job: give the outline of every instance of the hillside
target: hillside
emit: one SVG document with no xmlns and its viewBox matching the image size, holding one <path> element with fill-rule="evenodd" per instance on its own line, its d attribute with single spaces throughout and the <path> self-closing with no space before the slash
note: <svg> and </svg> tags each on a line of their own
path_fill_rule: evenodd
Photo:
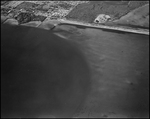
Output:
<svg viewBox="0 0 150 119">
<path fill-rule="evenodd" d="M 82 22 L 86 23 L 90 23 L 93 25 L 100 25 L 94 23 L 95 18 L 100 14 L 105 14 L 110 16 L 111 20 L 104 23 L 100 23 L 103 25 L 112 26 L 122 27 L 139 28 L 149 29 L 149 2 L 147 1 L 95 1 L 1 1 L 1 19 L 5 18 L 3 17 L 9 18 L 15 20 L 15 22 L 19 22 L 16 24 L 24 24 L 30 22 L 41 22 L 53 20 L 63 19 Z"/>
<path fill-rule="evenodd" d="M 115 1 L 112 2 L 108 1 L 92 1 L 88 3 L 84 3 L 77 6 L 65 17 L 68 19 L 82 21 L 84 22 L 93 23 L 94 19 L 100 14 L 105 14 L 110 16 L 112 21 L 120 19 L 122 20 L 119 23 L 123 25 L 124 24 L 146 26 L 146 28 L 148 23 L 149 25 L 149 2 L 147 1 L 121 1 L 123 2 Z M 129 21 L 128 23 L 121 19 L 124 19 L 124 15 L 125 16 L 134 10 L 139 8 L 140 8 L 139 10 L 136 10 L 139 12 L 133 13 L 134 15 L 134 21 L 132 20 L 133 18 L 130 18 L 130 23 Z M 141 8 L 139 7 L 145 6 L 143 5 L 148 4 L 146 8 Z M 140 17 L 139 14 L 140 14 L 144 14 Z M 129 19 L 129 17 L 127 18 L 126 16 L 126 20 Z M 127 15 L 131 17 L 133 15 Z M 142 16 L 143 18 L 142 20 L 141 18 Z M 140 22 L 139 20 L 140 19 Z"/>
<path fill-rule="evenodd" d="M 130 12 L 126 15 L 122 17 L 118 20 L 114 21 L 116 23 L 120 25 L 126 25 L 130 26 L 129 25 L 142 27 L 149 28 L 149 4 L 147 4 L 143 6 L 134 10 L 131 12 Z"/>
<path fill-rule="evenodd" d="M 26 23 L 32 21 L 39 21 L 43 22 L 46 18 L 52 20 L 50 19 L 55 19 L 64 18 L 73 8 L 79 4 L 86 3 L 86 1 L 1 1 L 1 16 L 7 16 L 5 17 L 16 19 L 19 23 L 20 24 Z"/>
</svg>

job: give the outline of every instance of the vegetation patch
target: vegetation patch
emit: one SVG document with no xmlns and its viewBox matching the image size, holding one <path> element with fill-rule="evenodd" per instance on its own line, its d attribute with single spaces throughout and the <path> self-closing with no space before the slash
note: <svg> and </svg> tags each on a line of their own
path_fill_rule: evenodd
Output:
<svg viewBox="0 0 150 119">
<path fill-rule="evenodd" d="M 18 24 L 28 23 L 26 22 L 35 21 L 41 21 L 41 22 L 45 20 L 46 18 L 46 17 L 38 15 L 39 16 L 37 16 L 32 13 L 20 13 L 15 19 L 20 23 Z"/>
</svg>

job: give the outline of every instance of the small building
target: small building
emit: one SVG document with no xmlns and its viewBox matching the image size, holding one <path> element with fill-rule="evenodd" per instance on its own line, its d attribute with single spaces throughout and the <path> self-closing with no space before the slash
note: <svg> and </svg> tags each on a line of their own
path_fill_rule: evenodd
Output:
<svg viewBox="0 0 150 119">
<path fill-rule="evenodd" d="M 94 21 L 96 23 L 104 23 L 110 20 L 112 18 L 108 15 L 103 14 L 99 14 Z"/>
</svg>

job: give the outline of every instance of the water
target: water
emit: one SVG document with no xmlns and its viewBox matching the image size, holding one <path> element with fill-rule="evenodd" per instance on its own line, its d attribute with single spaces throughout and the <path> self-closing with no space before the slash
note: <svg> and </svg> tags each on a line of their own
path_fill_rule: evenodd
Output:
<svg viewBox="0 0 150 119">
<path fill-rule="evenodd" d="M 149 36 L 122 32 L 110 32 L 106 30 L 105 31 L 98 29 L 94 29 L 85 27 L 79 28 L 72 26 L 63 25 L 61 26 L 57 26 L 55 31 L 59 31 L 62 35 L 79 44 L 87 59 L 91 67 L 92 71 L 92 89 L 84 105 L 73 117 L 148 117 L 149 113 L 149 53 Z M 68 32 L 61 31 L 62 29 Z"/>
<path fill-rule="evenodd" d="M 2 72 L 1 82 L 2 102 L 2 115 L 11 116 L 20 115 L 26 117 L 52 117 L 71 116 L 75 111 L 74 117 L 149 117 L 149 36 L 120 32 L 115 32 L 85 27 L 79 27 L 68 25 L 58 25 L 53 30 L 55 34 L 71 42 L 68 42 L 52 35 L 51 31 L 47 31 L 20 27 L 22 28 L 3 27 L 1 32 L 2 36 L 2 56 L 1 66 Z M 84 59 L 79 49 L 84 53 L 85 57 Z M 87 68 L 87 63 L 88 63 L 89 68 Z M 74 46 L 78 46 L 78 49 Z"/>
</svg>

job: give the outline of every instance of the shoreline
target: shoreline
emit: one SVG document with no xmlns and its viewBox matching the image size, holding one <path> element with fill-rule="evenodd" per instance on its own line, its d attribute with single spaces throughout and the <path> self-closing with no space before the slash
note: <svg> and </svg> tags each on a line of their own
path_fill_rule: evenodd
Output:
<svg viewBox="0 0 150 119">
<path fill-rule="evenodd" d="M 94 25 L 89 23 L 85 23 L 77 21 L 68 20 L 64 19 L 66 20 L 62 19 L 57 19 L 59 20 L 49 20 L 52 21 L 59 21 L 60 23 L 58 24 L 69 24 L 83 26 L 91 27 L 92 28 L 104 29 L 108 30 L 106 29 L 111 30 L 113 30 L 125 32 L 135 33 L 140 34 L 149 35 L 149 29 L 139 29 L 141 28 L 137 29 L 127 28 L 123 28 L 123 26 L 118 27 L 116 26 L 99 25 Z"/>
<path fill-rule="evenodd" d="M 122 32 L 126 33 L 124 32 L 131 33 L 139 34 L 143 35 L 141 34 L 145 35 L 149 35 L 149 29 L 142 29 L 126 28 L 122 26 L 118 27 L 119 26 L 115 26 L 99 25 L 87 23 L 76 21 L 63 19 L 59 19 L 55 20 L 47 19 L 48 20 L 44 20 L 43 22 L 38 23 L 38 25 L 37 26 L 31 25 L 31 27 L 37 27 L 41 25 L 42 24 L 51 24 L 55 26 L 60 25 L 73 25 L 86 27 L 100 29 L 104 30 L 108 30 L 112 32 L 114 31 L 115 33 L 115 31 L 118 32 Z M 2 24 L 4 23 L 8 23 L 6 22 L 10 20 L 8 19 L 12 19 L 10 18 L 4 17 L 4 19 L 1 15 L 1 22 Z M 30 21 L 30 22 L 23 24 L 19 24 L 22 25 L 31 24 L 29 23 L 34 24 L 31 22 L 39 22 L 37 21 Z M 9 23 L 11 24 L 18 25 L 20 25 L 16 23 L 14 24 L 14 23 Z M 15 18 L 14 21 L 16 21 Z M 44 29 L 46 29 L 45 27 Z"/>
<path fill-rule="evenodd" d="M 145 29 L 139 26 L 139 28 L 137 25 L 137 27 L 119 24 L 117 26 L 114 21 L 114 24 L 113 22 L 110 24 L 100 24 L 88 23 L 81 21 L 74 20 L 70 19 L 71 20 L 64 18 L 56 19 L 52 20 L 54 19 L 49 19 L 49 16 L 44 16 L 46 17 L 44 21 L 41 21 L 41 23 L 47 22 L 51 22 L 50 23 L 54 21 L 56 21 L 56 24 L 52 23 L 53 24 L 55 25 L 53 26 L 60 24 L 60 25 L 63 24 L 83 26 L 87 27 L 100 29 L 107 30 L 111 30 L 115 31 L 126 32 L 140 34 L 149 35 L 149 28 L 145 28 Z M 2 7 L 3 6 L 5 8 L 7 6 L 16 7 L 24 1 L 20 2 L 22 1 L 18 2 L 20 1 L 13 1 L 9 3 L 10 4 L 5 5 L 1 5 L 1 9 Z M 9 19 L 14 19 L 13 17 L 11 18 L 12 17 L 9 18 L 9 14 L 8 16 L 8 20 Z M 1 18 L 1 19 L 5 19 L 6 20 L 5 18 Z M 26 24 L 30 23 L 28 22 L 29 23 L 24 23 Z M 29 4 L 31 2 L 30 0 Z M 15 7 L 14 10 L 16 10 Z M 1 15 L 2 17 L 2 12 Z M 37 15 L 36 13 L 35 15 Z M 31 20 L 30 22 L 32 22 Z"/>
</svg>

